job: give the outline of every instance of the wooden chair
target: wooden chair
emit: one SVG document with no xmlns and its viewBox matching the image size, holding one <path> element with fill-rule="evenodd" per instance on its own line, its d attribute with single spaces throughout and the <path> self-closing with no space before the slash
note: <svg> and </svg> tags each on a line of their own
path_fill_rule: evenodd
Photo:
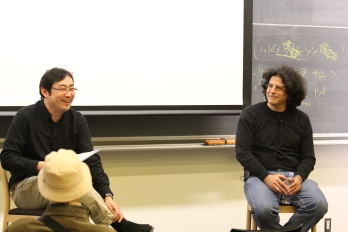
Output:
<svg viewBox="0 0 348 232">
<path fill-rule="evenodd" d="M 251 208 L 249 204 L 247 204 L 247 214 L 246 225 L 246 229 L 248 230 L 252 229 L 253 230 L 257 230 L 257 226 L 251 215 Z M 280 208 L 279 213 L 295 213 L 296 211 L 296 207 L 291 205 L 280 205 Z M 311 232 L 316 232 L 316 225 L 315 225 L 311 228 Z"/>
<path fill-rule="evenodd" d="M 258 229 L 253 230 L 245 229 L 234 229 L 234 228 L 229 232 L 253 232 L 257 231 L 264 232 L 301 232 L 302 226 L 302 224 L 299 225 L 291 227 L 276 229 L 256 230 Z"/>
<path fill-rule="evenodd" d="M 25 209 L 15 208 L 11 208 L 11 198 L 10 200 L 8 181 L 7 174 L 6 170 L 3 169 L 1 165 L 0 166 L 0 170 L 1 178 L 3 186 L 4 194 L 4 209 L 3 226 L 2 231 L 4 231 L 8 227 L 9 223 L 21 218 L 31 218 L 36 219 L 43 214 L 44 210 L 35 210 Z"/>
</svg>

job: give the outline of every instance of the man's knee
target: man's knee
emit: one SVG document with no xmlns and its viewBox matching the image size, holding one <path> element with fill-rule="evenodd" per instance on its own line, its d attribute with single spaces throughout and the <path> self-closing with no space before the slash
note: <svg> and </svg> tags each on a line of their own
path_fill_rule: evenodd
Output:
<svg viewBox="0 0 348 232">
<path fill-rule="evenodd" d="M 279 213 L 279 204 L 275 205 L 272 204 L 272 203 L 265 201 L 260 201 L 255 204 L 254 207 L 251 212 L 259 218 L 264 218 L 266 219 L 272 217 L 277 217 Z"/>
<path fill-rule="evenodd" d="M 321 197 L 317 199 L 316 198 L 315 206 L 316 210 L 316 214 L 321 216 L 320 218 L 321 218 L 327 213 L 328 209 L 328 203 L 325 197 Z"/>
</svg>

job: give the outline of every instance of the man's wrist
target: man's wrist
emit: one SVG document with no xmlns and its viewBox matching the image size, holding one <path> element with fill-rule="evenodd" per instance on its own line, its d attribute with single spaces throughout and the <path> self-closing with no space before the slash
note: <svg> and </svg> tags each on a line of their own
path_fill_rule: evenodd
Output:
<svg viewBox="0 0 348 232">
<path fill-rule="evenodd" d="M 301 183 L 302 185 L 303 180 L 301 176 L 300 175 L 296 175 L 295 178 L 299 179 L 299 180 Z"/>
<path fill-rule="evenodd" d="M 111 193 L 106 193 L 105 195 L 105 199 L 107 197 L 111 197 L 113 200 L 113 194 Z"/>
</svg>

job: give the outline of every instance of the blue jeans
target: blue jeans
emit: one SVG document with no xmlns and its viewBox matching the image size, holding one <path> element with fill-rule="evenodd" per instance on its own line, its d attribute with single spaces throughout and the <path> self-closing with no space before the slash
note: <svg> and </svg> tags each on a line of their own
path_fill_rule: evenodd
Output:
<svg viewBox="0 0 348 232">
<path fill-rule="evenodd" d="M 244 190 L 247 200 L 251 207 L 251 213 L 254 220 L 260 229 L 264 229 L 283 228 L 280 224 L 279 207 L 281 195 L 274 192 L 262 181 L 258 177 L 250 176 L 246 181 L 244 185 Z M 303 225 L 301 232 L 306 232 L 321 220 L 328 210 L 328 203 L 324 195 L 315 181 L 307 179 L 302 183 L 302 189 L 292 197 L 291 204 L 297 207 L 297 210 L 283 227 L 288 227 L 298 225 L 302 223 Z M 269 171 L 270 174 L 282 174 L 288 177 L 288 172 L 277 172 Z"/>
</svg>

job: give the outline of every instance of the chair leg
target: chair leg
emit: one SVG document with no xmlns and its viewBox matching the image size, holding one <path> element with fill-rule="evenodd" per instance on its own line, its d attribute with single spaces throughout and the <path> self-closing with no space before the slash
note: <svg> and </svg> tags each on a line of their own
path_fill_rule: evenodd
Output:
<svg viewBox="0 0 348 232">
<path fill-rule="evenodd" d="M 7 220 L 4 220 L 6 219 L 4 216 L 3 221 L 4 219 L 3 224 L 2 231 L 3 232 L 8 228 L 8 224 Z"/>
<path fill-rule="evenodd" d="M 251 208 L 249 204 L 247 204 L 247 216 L 246 229 L 248 230 L 253 229 L 251 230 L 256 230 L 257 228 L 257 226 L 251 214 Z"/>
<path fill-rule="evenodd" d="M 311 228 L 311 232 L 317 232 L 316 227 L 316 225 L 315 225 Z"/>
<path fill-rule="evenodd" d="M 247 207 L 246 223 L 246 229 L 249 230 L 251 229 L 251 213 L 249 208 L 249 204 Z"/>
<path fill-rule="evenodd" d="M 3 232 L 8 228 L 9 224 L 7 215 L 4 211 L 3 223 L 2 232 Z"/>
<path fill-rule="evenodd" d="M 257 225 L 255 221 L 254 221 L 252 217 L 250 218 L 252 218 L 251 227 L 252 230 L 256 230 L 257 229 Z"/>
</svg>

